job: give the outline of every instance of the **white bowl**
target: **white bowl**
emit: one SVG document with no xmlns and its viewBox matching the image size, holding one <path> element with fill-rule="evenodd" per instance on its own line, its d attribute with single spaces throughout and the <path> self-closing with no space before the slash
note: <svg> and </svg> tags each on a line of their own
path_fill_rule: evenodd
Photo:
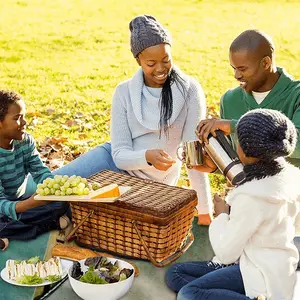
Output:
<svg viewBox="0 0 300 300">
<path fill-rule="evenodd" d="M 115 300 L 119 299 L 125 295 L 128 291 L 132 285 L 134 278 L 134 267 L 130 264 L 120 259 L 108 258 L 106 259 L 113 263 L 117 260 L 120 268 L 124 268 L 133 269 L 133 273 L 130 277 L 125 280 L 119 282 L 106 284 L 91 284 L 82 282 L 71 277 L 71 273 L 72 267 L 69 268 L 68 275 L 70 283 L 75 293 L 80 297 L 85 300 L 93 300 L 101 298 L 107 300 Z M 85 259 L 80 261 L 82 271 L 84 272 L 88 270 L 88 267 L 84 265 Z"/>
</svg>

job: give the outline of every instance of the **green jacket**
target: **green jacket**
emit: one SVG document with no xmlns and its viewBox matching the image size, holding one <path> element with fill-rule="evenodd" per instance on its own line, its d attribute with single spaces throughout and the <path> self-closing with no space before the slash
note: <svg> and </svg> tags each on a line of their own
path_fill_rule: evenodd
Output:
<svg viewBox="0 0 300 300">
<path fill-rule="evenodd" d="M 263 108 L 279 110 L 287 116 L 295 125 L 298 131 L 298 140 L 296 149 L 292 155 L 288 159 L 293 165 L 300 167 L 300 92 L 300 81 L 296 81 L 287 73 L 281 68 L 276 68 L 280 75 L 279 79 L 270 92 L 260 105 L 258 104 L 252 95 L 239 87 L 227 91 L 223 96 L 221 100 L 221 118 L 231 120 L 231 132 L 232 130 L 231 138 L 235 148 L 237 139 L 236 132 L 236 125 L 239 118 L 245 113 L 250 110 L 258 108 Z"/>
</svg>

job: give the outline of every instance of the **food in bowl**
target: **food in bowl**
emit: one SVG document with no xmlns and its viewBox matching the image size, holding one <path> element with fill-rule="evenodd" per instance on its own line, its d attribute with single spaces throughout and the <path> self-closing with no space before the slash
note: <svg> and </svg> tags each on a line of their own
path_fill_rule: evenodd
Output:
<svg viewBox="0 0 300 300">
<path fill-rule="evenodd" d="M 130 288 L 134 279 L 134 268 L 131 264 L 120 259 L 109 258 L 101 256 L 99 257 L 88 258 L 74 263 L 68 272 L 70 283 L 73 289 L 78 296 L 85 300 L 93 300 L 98 298 L 101 293 L 101 299 L 110 300 L 117 300 L 124 296 Z"/>
<path fill-rule="evenodd" d="M 93 284 L 104 284 L 113 283 L 125 280 L 131 276 L 134 271 L 133 269 L 123 268 L 121 269 L 119 265 L 117 260 L 113 263 L 106 258 L 102 256 L 87 258 L 84 263 L 85 266 L 88 266 L 88 270 L 84 273 L 82 272 L 80 262 L 74 262 L 71 272 L 71 275 L 73 278 L 82 282 Z"/>
</svg>

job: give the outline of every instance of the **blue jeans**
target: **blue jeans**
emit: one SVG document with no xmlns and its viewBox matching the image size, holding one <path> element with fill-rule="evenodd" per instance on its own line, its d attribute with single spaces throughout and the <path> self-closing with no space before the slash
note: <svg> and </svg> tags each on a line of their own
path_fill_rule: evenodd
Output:
<svg viewBox="0 0 300 300">
<path fill-rule="evenodd" d="M 226 266 L 208 261 L 209 262 L 189 262 L 176 264 L 170 267 L 166 274 L 166 283 L 169 288 L 178 293 L 177 300 L 236 300 L 242 300 L 251 299 L 245 295 L 244 285 L 239 265 L 234 265 Z"/>
<path fill-rule="evenodd" d="M 294 240 L 295 245 L 297 248 L 299 252 L 299 256 L 300 254 L 300 237 L 295 237 Z M 298 269 L 300 269 L 300 261 L 299 259 L 298 265 Z"/>
<path fill-rule="evenodd" d="M 106 143 L 101 145 L 100 145 L 91 150 L 72 161 L 66 165 L 54 171 L 53 170 L 53 174 L 66 175 L 70 176 L 75 175 L 87 178 L 88 177 L 103 170 L 109 170 L 121 173 L 126 173 L 126 172 L 117 168 L 113 160 L 111 152 L 111 143 Z"/>
<path fill-rule="evenodd" d="M 18 220 L 14 220 L 5 215 L 0 214 L 0 238 L 7 238 L 15 240 L 23 240 L 34 239 L 39 235 L 45 232 L 56 229 L 60 229 L 59 223 L 59 219 L 62 215 L 67 214 L 71 218 L 69 206 L 68 202 L 52 202 L 49 204 L 44 206 L 36 207 L 22 213 L 18 214 Z"/>
</svg>

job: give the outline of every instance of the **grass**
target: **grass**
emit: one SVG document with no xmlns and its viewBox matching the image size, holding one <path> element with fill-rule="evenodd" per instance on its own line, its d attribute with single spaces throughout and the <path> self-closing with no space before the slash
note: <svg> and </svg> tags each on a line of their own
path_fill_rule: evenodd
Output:
<svg viewBox="0 0 300 300">
<path fill-rule="evenodd" d="M 53 0 L 49 1 L 37 0 L 6 0 L 0 2 L 0 76 L 1 88 L 16 90 L 24 96 L 27 104 L 28 118 L 32 125 L 34 116 L 38 123 L 28 127 L 38 141 L 42 141 L 48 136 L 67 137 L 69 145 L 75 150 L 82 151 L 109 140 L 110 105 L 115 86 L 135 73 L 137 65 L 130 52 L 128 22 L 138 14 L 152 14 L 171 31 L 173 39 L 173 55 L 175 63 L 188 73 L 200 81 L 207 96 L 208 114 L 217 115 L 220 96 L 228 89 L 236 85 L 231 68 L 228 62 L 228 49 L 231 42 L 240 32 L 250 28 L 257 28 L 265 31 L 272 36 L 277 48 L 277 64 L 285 67 L 288 72 L 299 78 L 300 71 L 297 59 L 300 53 L 300 37 L 297 33 L 300 23 L 299 13 L 300 5 L 297 0 L 293 1 L 238 1 L 154 0 L 150 1 L 134 0 L 123 1 L 111 0 Z M 78 115 L 83 123 L 73 126 L 65 126 L 66 121 L 78 119 Z M 86 147 L 72 142 L 84 138 L 88 141 Z"/>
</svg>

